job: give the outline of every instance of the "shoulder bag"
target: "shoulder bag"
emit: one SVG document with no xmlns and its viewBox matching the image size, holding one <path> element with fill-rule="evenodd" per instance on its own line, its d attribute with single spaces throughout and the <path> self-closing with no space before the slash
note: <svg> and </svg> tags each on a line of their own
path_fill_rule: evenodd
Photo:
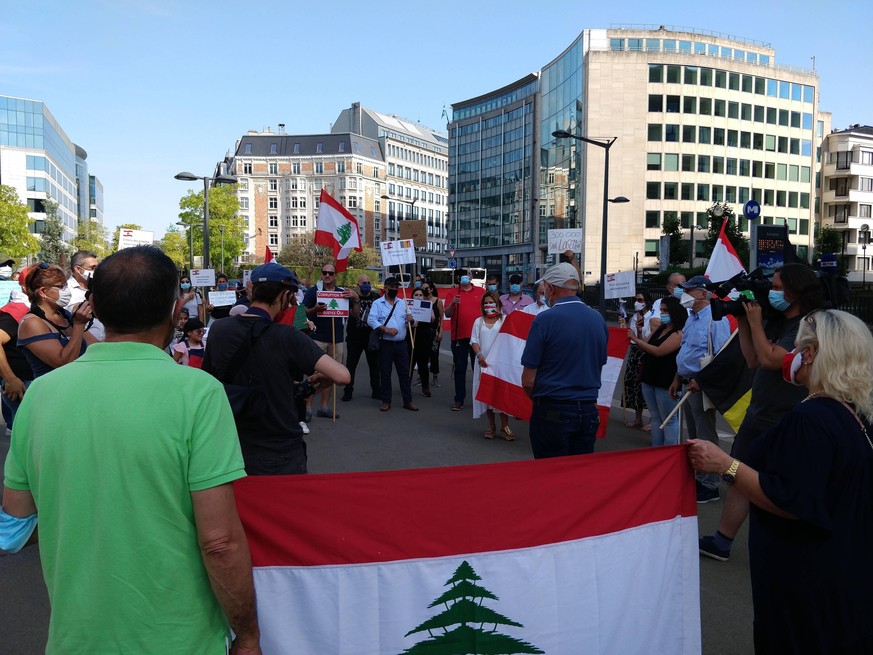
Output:
<svg viewBox="0 0 873 655">
<path fill-rule="evenodd" d="M 380 350 L 382 337 L 384 333 L 382 330 L 374 329 L 370 334 L 368 340 L 367 350 L 371 352 L 377 352 Z M 393 314 L 399 301 L 395 299 L 395 301 L 389 314 L 385 321 L 383 322 L 382 327 L 385 327 Z"/>
</svg>

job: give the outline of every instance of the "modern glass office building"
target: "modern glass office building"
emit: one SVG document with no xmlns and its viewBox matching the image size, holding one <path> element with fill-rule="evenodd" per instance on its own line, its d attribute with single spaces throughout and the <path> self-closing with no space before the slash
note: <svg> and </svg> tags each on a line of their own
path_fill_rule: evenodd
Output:
<svg viewBox="0 0 873 655">
<path fill-rule="evenodd" d="M 830 130 L 830 116 L 818 109 L 818 76 L 811 70 L 776 63 L 776 51 L 767 43 L 708 31 L 660 26 L 618 26 L 608 29 L 584 30 L 566 50 L 539 71 L 507 87 L 454 105 L 450 134 L 450 235 L 455 235 L 463 263 L 475 263 L 504 274 L 523 268 L 528 283 L 536 279 L 535 273 L 555 261 L 546 251 L 548 229 L 575 226 L 584 229 L 583 268 L 587 282 L 596 282 L 600 267 L 604 163 L 603 148 L 551 135 L 556 129 L 599 141 L 617 138 L 610 150 L 609 197 L 626 196 L 631 203 L 609 206 L 606 271 L 658 269 L 658 242 L 665 219 L 676 217 L 686 230 L 705 221 L 706 211 L 714 202 L 730 203 L 739 216 L 744 202 L 752 197 L 762 204 L 762 223 L 787 224 L 793 241 L 802 254 L 810 254 L 816 216 L 816 173 L 819 169 L 821 137 Z M 504 175 L 506 162 L 494 156 L 509 149 L 508 131 L 484 133 L 487 119 L 504 119 L 510 108 L 522 107 L 532 129 L 515 169 L 521 171 L 523 197 L 518 232 L 511 230 L 513 179 Z M 696 266 L 708 255 L 698 248 Z"/>
<path fill-rule="evenodd" d="M 75 237 L 82 204 L 82 216 L 87 216 L 89 179 L 86 161 L 87 153 L 70 140 L 43 102 L 7 96 L 0 96 L 0 183 L 15 188 L 21 200 L 27 204 L 32 217 L 38 221 L 44 217 L 45 202 L 49 197 L 58 203 L 58 214 L 64 226 L 64 239 L 69 242 Z"/>
</svg>

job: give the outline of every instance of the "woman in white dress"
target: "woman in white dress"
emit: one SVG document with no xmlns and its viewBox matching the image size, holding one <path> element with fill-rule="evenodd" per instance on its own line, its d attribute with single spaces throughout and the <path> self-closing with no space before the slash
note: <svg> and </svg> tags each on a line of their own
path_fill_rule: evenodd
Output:
<svg viewBox="0 0 873 655">
<path fill-rule="evenodd" d="M 473 417 L 478 418 L 484 413 L 488 419 L 489 427 L 483 436 L 487 439 L 493 439 L 497 434 L 494 409 L 476 399 L 480 381 L 482 368 L 487 368 L 487 357 L 496 339 L 504 318 L 501 314 L 499 297 L 496 292 L 486 291 L 481 300 L 481 306 L 482 316 L 476 319 L 473 326 L 470 343 L 470 347 L 476 356 L 476 360 L 473 373 Z M 509 441 L 514 440 L 515 436 L 509 426 L 509 417 L 504 413 L 500 412 L 501 427 L 500 432 L 501 438 Z"/>
</svg>

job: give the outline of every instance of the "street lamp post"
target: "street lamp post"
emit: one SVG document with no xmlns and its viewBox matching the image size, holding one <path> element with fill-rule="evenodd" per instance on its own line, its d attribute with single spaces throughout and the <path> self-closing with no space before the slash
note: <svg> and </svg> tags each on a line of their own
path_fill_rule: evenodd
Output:
<svg viewBox="0 0 873 655">
<path fill-rule="evenodd" d="M 202 180 L 204 184 L 203 254 L 204 268 L 210 268 L 209 247 L 209 188 L 214 185 L 223 183 L 234 184 L 237 182 L 237 178 L 231 175 L 221 174 L 212 177 L 204 176 L 196 176 L 189 172 L 180 172 L 174 176 L 175 179 L 186 181 Z"/>
<path fill-rule="evenodd" d="M 191 270 L 193 267 L 193 230 L 194 224 L 189 224 L 182 221 L 178 221 L 175 225 L 186 227 L 188 231 L 189 243 L 189 276 Z"/>
<path fill-rule="evenodd" d="M 868 223 L 861 226 L 860 232 L 862 247 L 862 288 L 866 293 L 866 270 L 867 266 L 866 249 L 870 236 L 870 231 Z"/>
<path fill-rule="evenodd" d="M 605 153 L 604 166 L 604 181 L 601 242 L 600 281 L 600 300 L 599 309 L 602 316 L 606 318 L 605 280 L 606 276 L 607 241 L 608 217 L 608 203 L 626 203 L 630 200 L 622 195 L 613 199 L 609 198 L 608 184 L 609 180 L 609 150 L 618 137 L 606 137 L 599 141 L 572 134 L 564 130 L 556 130 L 551 135 L 556 138 L 571 138 L 603 148 Z"/>
<path fill-rule="evenodd" d="M 221 248 L 221 272 L 224 272 L 224 234 L 226 227 L 223 223 L 222 225 L 219 225 L 220 236 Z"/>
</svg>

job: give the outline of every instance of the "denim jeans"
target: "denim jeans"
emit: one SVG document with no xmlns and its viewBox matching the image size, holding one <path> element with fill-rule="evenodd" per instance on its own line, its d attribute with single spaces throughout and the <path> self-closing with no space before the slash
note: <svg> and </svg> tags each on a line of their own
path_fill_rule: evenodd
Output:
<svg viewBox="0 0 873 655">
<path fill-rule="evenodd" d="M 561 401 L 534 398 L 529 431 L 533 455 L 536 459 L 552 457 L 592 453 L 600 421 L 595 401 Z"/>
<path fill-rule="evenodd" d="M 454 399 L 457 402 L 464 403 L 466 398 L 466 374 L 468 362 L 471 358 L 470 339 L 460 339 L 451 341 L 451 350 L 453 355 L 455 392 Z M 470 364 L 472 368 L 473 363 L 471 360 Z"/>
<path fill-rule="evenodd" d="M 678 401 L 671 400 L 667 388 L 656 387 L 645 383 L 641 383 L 642 393 L 651 416 L 651 434 L 653 446 L 676 445 L 679 441 L 679 427 L 678 412 L 672 417 L 662 430 L 660 426 L 664 419 L 675 407 Z"/>
</svg>

